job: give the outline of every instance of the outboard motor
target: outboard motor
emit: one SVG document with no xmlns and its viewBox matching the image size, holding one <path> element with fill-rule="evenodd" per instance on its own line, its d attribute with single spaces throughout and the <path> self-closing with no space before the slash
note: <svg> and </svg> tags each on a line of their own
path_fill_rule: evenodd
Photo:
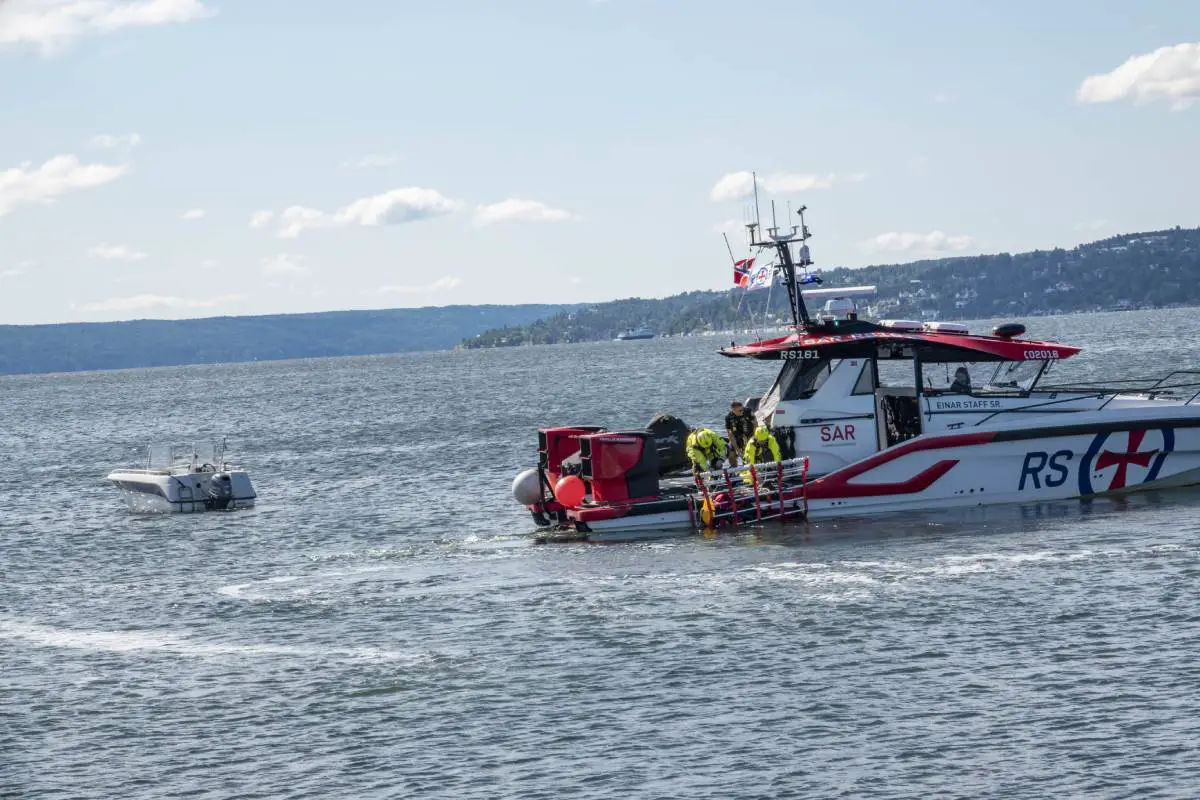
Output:
<svg viewBox="0 0 1200 800">
<path fill-rule="evenodd" d="M 642 431 L 609 432 L 586 435 L 579 438 L 582 461 L 582 477 L 590 486 L 592 500 L 597 503 L 620 503 L 656 499 L 659 491 L 659 470 L 658 455 L 654 439 L 650 434 Z"/>
<path fill-rule="evenodd" d="M 686 443 L 690 430 L 686 423 L 671 414 L 660 413 L 651 420 L 646 429 L 647 434 L 653 439 L 658 458 L 658 471 L 661 476 L 686 467 L 690 464 L 686 451 Z"/>
<path fill-rule="evenodd" d="M 229 508 L 233 501 L 233 493 L 231 477 L 228 473 L 218 473 L 213 475 L 209 483 L 208 498 L 205 504 L 208 509 L 215 510 L 224 510 Z"/>
<path fill-rule="evenodd" d="M 539 467 L 544 471 L 549 485 L 553 486 L 563 474 L 577 474 L 579 470 L 577 456 L 580 449 L 579 438 L 584 435 L 604 431 L 602 426 L 572 426 L 570 427 L 548 428 L 539 430 Z"/>
</svg>

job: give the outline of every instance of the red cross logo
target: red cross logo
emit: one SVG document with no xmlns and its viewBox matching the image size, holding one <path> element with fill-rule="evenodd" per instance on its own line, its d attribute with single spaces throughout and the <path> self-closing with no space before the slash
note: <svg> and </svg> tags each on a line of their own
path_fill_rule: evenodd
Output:
<svg viewBox="0 0 1200 800">
<path fill-rule="evenodd" d="M 1097 472 L 1115 464 L 1117 469 L 1107 491 L 1114 491 L 1126 487 L 1128 464 L 1135 464 L 1144 468 L 1149 468 L 1153 457 L 1159 453 L 1158 449 L 1142 452 L 1137 452 L 1146 434 L 1145 430 L 1129 431 L 1127 452 L 1121 453 L 1114 453 L 1105 449 L 1097 458 L 1095 468 Z"/>
</svg>

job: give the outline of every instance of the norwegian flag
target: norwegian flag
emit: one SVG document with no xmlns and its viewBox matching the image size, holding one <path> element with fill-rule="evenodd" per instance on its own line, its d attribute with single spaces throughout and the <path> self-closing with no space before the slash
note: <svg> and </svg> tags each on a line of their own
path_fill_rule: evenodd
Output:
<svg viewBox="0 0 1200 800">
<path fill-rule="evenodd" d="M 751 271 L 755 258 L 746 258 L 734 262 L 734 272 L 733 274 L 735 287 L 745 287 L 749 282 L 751 275 Z"/>
</svg>

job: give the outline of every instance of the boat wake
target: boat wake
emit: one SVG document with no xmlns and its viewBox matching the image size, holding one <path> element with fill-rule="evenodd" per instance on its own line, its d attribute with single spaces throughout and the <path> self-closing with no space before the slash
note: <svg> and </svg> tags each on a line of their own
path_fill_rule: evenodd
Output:
<svg viewBox="0 0 1200 800">
<path fill-rule="evenodd" d="M 0 618 L 0 639 L 40 647 L 112 653 L 152 653 L 189 658 L 264 657 L 299 659 L 331 659 L 340 661 L 417 664 L 430 658 L 429 654 L 417 654 L 372 647 L 331 648 L 263 643 L 250 644 L 202 642 L 181 634 L 158 631 L 107 631 L 68 629 Z"/>
</svg>

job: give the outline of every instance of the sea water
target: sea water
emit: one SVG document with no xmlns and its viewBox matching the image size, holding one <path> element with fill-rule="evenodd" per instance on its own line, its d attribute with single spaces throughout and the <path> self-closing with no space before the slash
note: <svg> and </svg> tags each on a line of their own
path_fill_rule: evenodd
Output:
<svg viewBox="0 0 1200 800">
<path fill-rule="evenodd" d="M 768 527 L 754 534 L 685 537 L 635 545 L 533 546 L 529 516 L 507 494 L 512 475 L 534 462 L 539 424 L 642 426 L 658 411 L 718 427 L 731 398 L 758 395 L 774 377 L 774 364 L 719 358 L 715 336 L 686 339 L 4 378 L 0 386 L 0 796 L 40 798 L 335 798 L 1197 797 L 1200 783 L 1200 491 L 1184 490 L 1111 501 L 1069 502 Z M 228 433 L 230 454 L 250 470 L 260 496 L 255 510 L 187 516 L 130 516 L 102 477 L 147 442 L 207 440 Z M 1030 335 L 1084 345 L 1084 354 L 1055 368 L 1054 380 L 1120 378 L 1200 365 L 1200 325 L 1191 309 L 1029 319 Z"/>
</svg>

